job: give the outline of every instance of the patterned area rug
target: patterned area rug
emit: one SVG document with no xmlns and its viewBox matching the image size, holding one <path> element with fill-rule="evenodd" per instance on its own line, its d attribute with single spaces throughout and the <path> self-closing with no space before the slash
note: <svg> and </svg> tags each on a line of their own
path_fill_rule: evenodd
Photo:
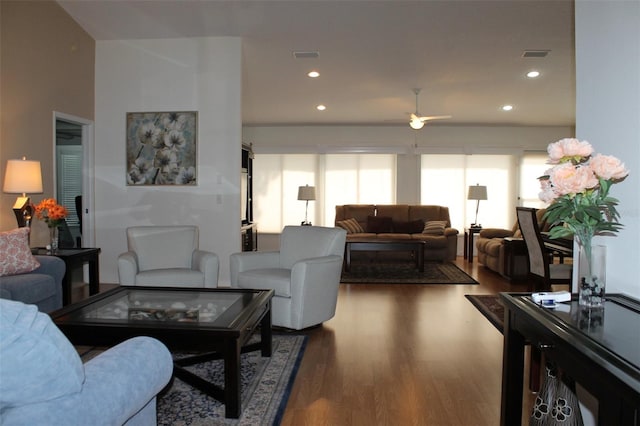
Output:
<svg viewBox="0 0 640 426">
<path fill-rule="evenodd" d="M 504 319 L 504 307 L 499 295 L 464 295 L 501 333 L 503 333 Z"/>
<path fill-rule="evenodd" d="M 189 425 L 200 426 L 231 425 L 235 426 L 254 425 L 268 426 L 280 424 L 306 345 L 307 337 L 299 335 L 286 335 L 274 334 L 272 344 L 272 357 L 262 358 L 259 350 L 241 355 L 241 383 L 242 413 L 240 419 L 228 419 L 224 417 L 224 404 L 204 394 L 178 379 L 174 378 L 171 388 L 157 399 L 157 417 L 158 425 L 171 425 L 176 426 Z M 186 368 L 222 387 L 224 382 L 222 360 L 215 360 Z M 94 350 L 80 352 L 84 362 L 102 351 Z M 180 357 L 180 353 L 173 356 Z"/>
<path fill-rule="evenodd" d="M 392 284 L 478 284 L 478 282 L 459 268 L 455 264 L 448 262 L 425 262 L 424 268 L 424 272 L 420 272 L 412 262 L 388 262 L 366 261 L 353 261 L 349 272 L 343 271 L 340 283 Z"/>
</svg>

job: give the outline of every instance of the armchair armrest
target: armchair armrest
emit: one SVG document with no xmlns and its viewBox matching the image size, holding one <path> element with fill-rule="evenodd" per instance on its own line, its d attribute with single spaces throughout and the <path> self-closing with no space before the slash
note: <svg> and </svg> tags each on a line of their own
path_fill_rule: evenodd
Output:
<svg viewBox="0 0 640 426">
<path fill-rule="evenodd" d="M 119 280 L 121 285 L 135 285 L 136 276 L 139 270 L 137 256 L 134 251 L 129 251 L 119 255 L 118 260 L 118 266 Z"/>
<path fill-rule="evenodd" d="M 338 290 L 343 261 L 343 257 L 336 255 L 325 256 L 301 260 L 294 265 L 291 271 L 291 289 L 292 307 L 297 307 L 291 311 L 293 324 L 299 324 L 299 329 L 327 320 L 335 314 Z"/>
<path fill-rule="evenodd" d="M 444 233 L 445 236 L 458 235 L 459 233 L 459 231 L 457 229 L 453 228 L 445 228 Z"/>
<path fill-rule="evenodd" d="M 496 228 L 486 228 L 479 232 L 479 237 L 486 238 L 502 238 L 509 237 L 513 236 L 513 231 L 511 230 Z"/>
<path fill-rule="evenodd" d="M 66 269 L 65 263 L 60 258 L 53 256 L 35 255 L 36 260 L 40 263 L 40 266 L 31 273 L 40 274 L 44 274 L 49 275 L 53 277 L 56 283 L 61 283 L 65 273 Z"/>
<path fill-rule="evenodd" d="M 276 251 L 272 252 L 247 252 L 235 253 L 230 256 L 230 275 L 231 287 L 237 288 L 237 279 L 239 273 L 248 270 L 267 268 L 279 268 L 280 252 Z"/>
<path fill-rule="evenodd" d="M 167 348 L 158 340 L 148 337 L 137 337 L 128 340 L 104 352 L 85 364 L 85 381 L 81 391 L 41 403 L 25 405 L 3 413 L 3 420 L 10 424 L 39 424 L 43 423 L 77 425 L 122 425 L 151 404 L 153 413 L 143 413 L 155 420 L 155 397 L 170 380 L 173 369 L 172 357 Z"/>
<path fill-rule="evenodd" d="M 214 253 L 201 250 L 194 250 L 192 258 L 192 269 L 198 270 L 204 274 L 205 279 L 204 284 L 205 288 L 213 288 L 217 287 L 219 270 L 219 257 Z"/>
</svg>

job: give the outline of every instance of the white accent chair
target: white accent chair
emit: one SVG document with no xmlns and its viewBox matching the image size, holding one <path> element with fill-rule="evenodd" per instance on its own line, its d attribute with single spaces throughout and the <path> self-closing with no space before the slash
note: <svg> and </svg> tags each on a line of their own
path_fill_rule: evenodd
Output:
<svg viewBox="0 0 640 426">
<path fill-rule="evenodd" d="M 230 261 L 231 288 L 274 289 L 275 293 L 272 303 L 272 325 L 298 330 L 317 325 L 332 318 L 335 314 L 346 238 L 346 230 L 339 228 L 331 228 L 311 226 L 286 226 L 282 231 L 279 252 L 247 252 L 231 254 Z"/>
<path fill-rule="evenodd" d="M 120 284 L 134 286 L 152 286 L 193 287 L 216 288 L 218 282 L 219 260 L 217 255 L 210 252 L 199 250 L 199 229 L 195 226 L 138 226 L 127 228 L 127 239 L 128 251 L 118 256 L 118 268 Z"/>
</svg>

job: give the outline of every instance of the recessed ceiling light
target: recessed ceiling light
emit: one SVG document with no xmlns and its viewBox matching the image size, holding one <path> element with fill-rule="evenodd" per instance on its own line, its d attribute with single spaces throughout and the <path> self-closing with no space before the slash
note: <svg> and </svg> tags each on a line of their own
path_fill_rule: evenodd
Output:
<svg viewBox="0 0 640 426">
<path fill-rule="evenodd" d="M 320 76 L 320 73 L 318 71 L 312 70 L 306 75 L 311 78 L 316 78 Z"/>
<path fill-rule="evenodd" d="M 326 110 L 326 106 L 322 104 L 318 105 L 316 107 L 317 110 L 322 111 Z"/>
<path fill-rule="evenodd" d="M 510 111 L 514 108 L 513 107 L 512 105 L 505 105 L 500 108 L 504 111 Z"/>
<path fill-rule="evenodd" d="M 527 73 L 526 76 L 530 78 L 535 78 L 539 76 L 541 72 L 537 71 L 534 70 Z"/>
</svg>

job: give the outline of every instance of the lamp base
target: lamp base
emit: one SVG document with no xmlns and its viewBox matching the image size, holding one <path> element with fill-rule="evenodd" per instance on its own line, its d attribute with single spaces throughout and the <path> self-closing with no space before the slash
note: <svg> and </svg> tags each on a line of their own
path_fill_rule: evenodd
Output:
<svg viewBox="0 0 640 426">
<path fill-rule="evenodd" d="M 480 224 L 476 224 L 474 223 L 470 225 L 470 228 L 473 229 L 481 229 L 482 227 L 482 225 Z"/>
<path fill-rule="evenodd" d="M 19 227 L 30 226 L 31 218 L 32 220 L 33 209 L 30 202 L 29 197 L 24 196 L 20 197 L 17 197 L 16 201 L 13 207 L 13 210 Z"/>
<path fill-rule="evenodd" d="M 312 223 L 311 222 L 303 221 L 301 222 L 301 226 L 312 226 Z"/>
</svg>

